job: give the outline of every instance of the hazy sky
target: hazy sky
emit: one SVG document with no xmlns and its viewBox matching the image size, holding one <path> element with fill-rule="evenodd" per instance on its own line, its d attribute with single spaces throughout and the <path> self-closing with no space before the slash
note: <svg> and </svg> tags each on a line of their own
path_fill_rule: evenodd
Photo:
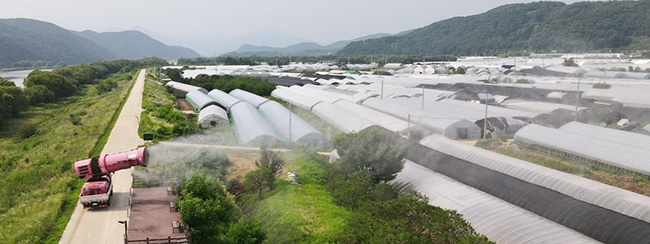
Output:
<svg viewBox="0 0 650 244">
<path fill-rule="evenodd" d="M 503 4 L 514 3 L 533 2 L 522 0 L 459 0 L 453 1 L 431 0 L 415 0 L 399 1 L 373 0 L 369 1 L 349 0 L 312 1 L 306 0 L 185 0 L 115 0 L 105 1 L 83 0 L 2 0 L 0 11 L 0 18 L 30 18 L 50 22 L 67 29 L 80 31 L 84 30 L 105 31 L 127 30 L 139 27 L 154 32 L 185 39 L 195 37 L 230 37 L 243 35 L 263 30 L 292 36 L 321 44 L 329 44 L 335 41 L 346 40 L 377 33 L 394 33 L 425 26 L 437 21 L 457 16 L 467 16 L 481 13 Z M 578 2 L 574 0 L 564 0 L 568 3 Z"/>
</svg>

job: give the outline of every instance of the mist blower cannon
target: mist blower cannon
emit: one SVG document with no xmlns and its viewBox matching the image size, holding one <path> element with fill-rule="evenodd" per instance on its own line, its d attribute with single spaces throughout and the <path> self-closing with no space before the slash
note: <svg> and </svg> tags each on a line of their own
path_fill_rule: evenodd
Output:
<svg viewBox="0 0 650 244">
<path fill-rule="evenodd" d="M 106 154 L 96 157 L 75 162 L 74 166 L 78 177 L 87 179 L 82 187 L 79 200 L 82 205 L 86 208 L 106 207 L 110 206 L 110 198 L 113 194 L 112 173 L 123 169 L 127 169 L 137 165 L 147 167 L 149 155 L 145 146 L 137 149 L 125 152 L 113 154 Z"/>
</svg>

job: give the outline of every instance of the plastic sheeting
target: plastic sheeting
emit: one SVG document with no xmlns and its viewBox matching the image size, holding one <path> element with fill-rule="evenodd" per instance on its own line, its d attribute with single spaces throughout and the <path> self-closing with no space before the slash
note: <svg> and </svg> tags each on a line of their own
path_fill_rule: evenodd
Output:
<svg viewBox="0 0 650 244">
<path fill-rule="evenodd" d="M 201 110 L 206 107 L 210 105 L 218 105 L 216 106 L 220 105 L 209 96 L 202 92 L 197 90 L 194 91 L 191 91 L 186 94 L 186 100 L 192 104 L 195 109 L 200 111 Z"/>
<path fill-rule="evenodd" d="M 312 107 L 312 112 L 326 121 L 347 133 L 358 132 L 371 126 L 376 125 L 371 122 L 357 115 L 342 109 L 330 103 L 326 102 L 320 102 Z"/>
<path fill-rule="evenodd" d="M 522 180 L 516 177 L 474 163 L 482 160 L 481 154 L 467 152 L 461 153 L 469 159 L 462 159 L 439 151 L 435 142 L 452 141 L 436 134 L 422 140 L 422 144 L 426 145 L 417 144 L 406 158 L 434 171 L 440 173 L 460 182 L 489 194 L 586 235 L 604 243 L 650 243 L 650 223 L 586 202 L 554 190 Z M 584 189 L 576 194 L 585 194 Z M 569 187 L 569 184 L 564 184 L 563 187 Z M 561 184 L 567 182 L 556 182 Z M 532 174 L 535 172 L 526 172 Z M 493 216 L 485 216 L 489 218 Z"/>
<path fill-rule="evenodd" d="M 578 122 L 570 122 L 560 127 L 559 130 L 590 137 L 593 137 L 613 143 L 626 146 L 650 150 L 650 136 L 631 132 L 613 129 Z"/>
<path fill-rule="evenodd" d="M 570 174 L 562 172 L 524 161 L 451 140 L 434 134 L 422 140 L 421 144 L 440 152 L 472 163 L 490 169 L 509 175 L 526 182 L 541 186 L 591 204 L 606 208 L 650 223 L 650 198 L 642 195 Z"/>
<path fill-rule="evenodd" d="M 272 128 L 267 123 L 264 118 L 260 115 L 253 105 L 245 102 L 239 102 L 230 107 L 231 120 L 235 127 L 238 138 L 241 144 L 255 145 L 259 145 L 263 143 L 274 143 L 282 140 L 274 133 Z"/>
<path fill-rule="evenodd" d="M 241 102 L 241 100 L 230 95 L 229 94 L 217 89 L 214 89 L 208 93 L 208 96 L 212 97 L 219 105 L 227 111 L 230 112 L 231 108 L 235 105 Z"/>
<path fill-rule="evenodd" d="M 575 231 L 509 203 L 491 195 L 460 183 L 450 178 L 410 161 L 406 160 L 404 168 L 390 184 L 400 188 L 408 188 L 418 191 L 429 198 L 429 204 L 446 209 L 454 210 L 463 215 L 464 219 L 468 221 L 477 232 L 485 235 L 491 240 L 498 243 L 597 243 L 597 241 Z"/>
<path fill-rule="evenodd" d="M 260 106 L 259 110 L 274 126 L 277 131 L 286 138 L 297 144 L 306 145 L 322 148 L 327 148 L 331 146 L 331 144 L 324 134 L 323 134 L 299 117 L 292 113 L 282 105 L 274 101 L 268 101 Z"/>
<path fill-rule="evenodd" d="M 253 105 L 254 107 L 259 108 L 263 103 L 270 101 L 267 99 L 252 93 L 242 90 L 238 89 L 234 89 L 228 94 L 234 97 L 245 101 Z"/>
<path fill-rule="evenodd" d="M 170 81 L 165 84 L 165 86 L 170 87 L 177 92 L 180 93 L 184 96 L 188 92 L 197 90 L 205 94 L 209 93 L 206 89 L 199 87 L 183 83 L 172 81 Z"/>
<path fill-rule="evenodd" d="M 605 140 L 592 136 L 578 134 L 557 129 L 540 126 L 535 124 L 531 124 L 519 130 L 515 135 L 514 140 L 520 142 L 530 145 L 536 145 L 556 151 L 579 157 L 580 160 L 588 160 L 591 162 L 600 163 L 643 174 L 650 175 L 650 151 L 639 147 L 635 147 L 624 144 L 620 144 L 614 143 L 610 140 Z"/>
<path fill-rule="evenodd" d="M 210 105 L 200 110 L 198 118 L 197 123 L 200 127 L 205 128 L 212 126 L 215 126 L 221 124 L 229 124 L 228 113 L 220 107 L 215 105 Z"/>
<path fill-rule="evenodd" d="M 345 100 L 340 100 L 336 102 L 335 101 L 334 105 L 357 115 L 368 120 L 374 124 L 385 128 L 391 131 L 397 132 L 403 134 L 409 131 L 414 131 L 423 135 L 428 135 L 429 131 L 415 124 L 410 124 L 406 121 L 370 108 Z"/>
<path fill-rule="evenodd" d="M 281 99 L 290 103 L 308 110 L 311 110 L 314 105 L 321 102 L 321 100 L 300 94 L 294 91 L 292 91 L 288 88 L 279 86 L 270 94 L 274 97 Z"/>
<path fill-rule="evenodd" d="M 236 90 L 231 91 L 231 95 L 239 98 L 258 107 L 259 112 L 272 124 L 275 130 L 286 139 L 298 144 L 326 148 L 331 146 L 331 144 L 325 136 L 309 124 L 299 117 L 292 113 L 285 107 L 278 103 L 248 92 L 236 89 Z"/>
<path fill-rule="evenodd" d="M 363 101 L 362 104 L 363 105 L 388 114 L 405 120 L 412 123 L 421 125 L 432 130 L 432 131 L 453 139 L 460 139 L 479 138 L 481 134 L 481 129 L 476 125 L 470 121 L 460 118 L 451 117 L 447 115 L 432 115 L 428 112 L 420 109 L 396 104 L 386 101 L 389 99 L 370 98 Z"/>
</svg>

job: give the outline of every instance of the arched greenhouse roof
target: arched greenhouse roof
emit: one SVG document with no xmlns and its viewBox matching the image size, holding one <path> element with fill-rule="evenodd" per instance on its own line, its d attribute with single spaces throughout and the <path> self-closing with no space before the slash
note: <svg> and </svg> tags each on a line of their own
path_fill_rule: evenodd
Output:
<svg viewBox="0 0 650 244">
<path fill-rule="evenodd" d="M 220 107 L 215 105 L 209 105 L 202 109 L 199 113 L 197 123 L 200 127 L 205 128 L 221 124 L 229 124 L 229 120 L 227 112 Z"/>
<path fill-rule="evenodd" d="M 573 230 L 486 193 L 458 182 L 453 179 L 422 166 L 407 159 L 403 169 L 391 183 L 395 187 L 402 189 L 406 188 L 415 190 L 429 198 L 429 204 L 446 209 L 454 210 L 463 215 L 463 218 L 467 220 L 477 232 L 485 235 L 491 240 L 497 243 L 595 243 L 596 241 L 578 232 Z"/>
<path fill-rule="evenodd" d="M 191 91 L 186 94 L 186 100 L 192 104 L 195 109 L 199 111 L 206 107 L 210 105 L 218 105 L 216 106 L 220 105 L 209 96 L 202 92 L 197 90 L 193 90 L 195 91 Z"/>
<path fill-rule="evenodd" d="M 540 126 L 541 125 L 531 124 L 519 130 L 514 137 L 515 141 L 530 145 L 534 145 L 562 152 L 591 162 L 600 163 L 622 169 L 646 175 L 650 175 L 650 158 L 650 151 L 637 147 L 632 147 L 626 144 L 620 144 L 614 143 L 610 140 L 605 140 L 592 136 L 579 134 L 557 129 Z"/>
<path fill-rule="evenodd" d="M 230 109 L 235 105 L 243 101 L 230 95 L 229 94 L 217 89 L 214 89 L 208 93 L 208 97 L 209 96 L 215 100 L 219 105 L 227 111 L 230 112 Z"/>
<path fill-rule="evenodd" d="M 555 222 L 563 225 L 604 243 L 643 243 L 650 242 L 650 224 L 646 220 L 650 212 L 641 210 L 648 207 L 648 198 L 640 195 L 564 173 L 534 165 L 550 171 L 541 170 L 541 172 L 529 170 L 532 164 L 448 139 L 438 135 L 432 135 L 422 140 L 420 145 L 415 145 L 407 158 L 425 167 L 454 179 L 462 183 L 497 197 Z M 602 191 L 590 191 L 597 188 Z"/>
<path fill-rule="evenodd" d="M 250 103 L 240 102 L 230 107 L 231 121 L 235 127 L 238 138 L 241 144 L 248 145 L 260 145 L 264 143 L 272 143 L 282 141 L 274 132 L 267 122 Z"/>
<path fill-rule="evenodd" d="M 174 81 L 170 81 L 165 84 L 165 86 L 170 87 L 174 90 L 183 94 L 184 95 L 189 92 L 197 90 L 203 92 L 201 93 L 207 94 L 208 92 L 206 89 L 199 87 L 187 84 Z"/>
</svg>

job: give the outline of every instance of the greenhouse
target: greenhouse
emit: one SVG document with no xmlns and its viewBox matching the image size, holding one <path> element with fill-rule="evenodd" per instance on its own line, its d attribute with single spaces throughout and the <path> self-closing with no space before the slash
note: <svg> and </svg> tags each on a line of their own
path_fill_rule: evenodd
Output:
<svg viewBox="0 0 650 244">
<path fill-rule="evenodd" d="M 173 81 L 169 81 L 164 85 L 173 89 L 175 94 L 179 94 L 181 96 L 185 96 L 188 92 L 197 90 L 203 92 L 201 93 L 207 94 L 208 92 L 206 89 L 199 87 L 183 83 Z"/>
<path fill-rule="evenodd" d="M 210 105 L 202 109 L 199 113 L 197 124 L 202 128 L 206 128 L 222 124 L 229 124 L 228 113 L 220 107 L 215 105 Z"/>
<path fill-rule="evenodd" d="M 421 144 L 444 154 L 470 162 L 474 164 L 512 176 L 522 181 L 541 186 L 585 202 L 615 211 L 650 223 L 650 201 L 649 197 L 574 175 L 562 172 L 542 166 L 465 144 L 436 135 L 432 135 L 422 140 Z"/>
<path fill-rule="evenodd" d="M 268 99 L 262 97 L 252 93 L 242 90 L 238 89 L 234 89 L 228 94 L 234 97 L 247 102 L 251 104 L 255 107 L 258 108 L 263 104 L 269 101 Z"/>
<path fill-rule="evenodd" d="M 208 97 L 209 96 L 214 100 L 225 110 L 229 112 L 234 105 L 239 103 L 243 101 L 230 95 L 229 94 L 217 89 L 214 89 L 208 93 Z"/>
<path fill-rule="evenodd" d="M 230 108 L 231 120 L 235 128 L 240 143 L 246 145 L 260 145 L 266 143 L 272 143 L 282 141 L 274 132 L 273 129 L 269 126 L 265 120 L 251 104 L 244 102 L 238 102 Z"/>
<path fill-rule="evenodd" d="M 371 126 L 375 125 L 375 124 L 366 119 L 359 116 L 346 110 L 344 110 L 330 103 L 326 102 L 321 102 L 312 106 L 312 112 L 327 122 L 341 130 L 347 133 L 358 132 Z"/>
<path fill-rule="evenodd" d="M 197 90 L 194 91 L 191 91 L 186 94 L 186 99 L 195 109 L 199 111 L 206 107 L 210 105 L 214 105 L 218 106 L 220 105 L 209 96 L 202 92 Z"/>
<path fill-rule="evenodd" d="M 523 128 L 516 133 L 514 139 L 515 141 L 544 152 L 568 158 L 590 165 L 597 165 L 616 170 L 623 170 L 627 172 L 650 175 L 650 157 L 650 151 L 639 147 L 632 147 L 626 144 L 613 143 L 612 141 L 599 138 L 592 135 L 583 135 L 562 130 L 540 126 L 541 125 L 532 124 Z"/>
<path fill-rule="evenodd" d="M 414 135 L 424 136 L 430 134 L 431 132 L 421 126 L 414 124 L 410 124 L 406 121 L 370 108 L 345 100 L 339 100 L 333 104 L 343 110 L 346 110 L 361 117 L 366 119 L 372 123 L 379 126 L 383 127 L 388 130 L 392 131 L 397 132 L 403 135 L 410 133 Z"/>
<path fill-rule="evenodd" d="M 260 106 L 259 111 L 274 127 L 276 131 L 278 131 L 287 139 L 295 143 L 303 145 L 307 145 L 322 148 L 327 148 L 332 146 L 328 139 L 324 135 L 302 119 L 289 111 L 289 110 L 280 104 L 274 101 L 269 101 Z"/>
<path fill-rule="evenodd" d="M 452 139 L 462 139 L 481 138 L 481 128 L 472 122 L 465 119 L 453 117 L 446 115 L 432 115 L 430 112 L 422 110 L 418 107 L 414 108 L 393 103 L 386 101 L 390 99 L 369 98 L 363 101 L 362 105 L 385 113 L 407 121 L 407 122 L 420 125 L 430 129 L 435 133 L 441 134 Z"/>
<path fill-rule="evenodd" d="M 535 165 L 543 170 L 538 172 L 529 170 L 532 164 L 454 141 L 438 135 L 432 135 L 422 140 L 421 145 L 417 144 L 406 158 L 434 171 L 447 176 L 466 185 L 477 189 L 579 232 L 604 243 L 650 243 L 650 223 L 646 222 L 650 214 L 647 203 L 649 199 L 647 197 L 571 175 Z M 494 216 L 484 216 L 489 218 Z"/>
<path fill-rule="evenodd" d="M 292 104 L 311 111 L 311 108 L 316 104 L 321 102 L 321 100 L 307 96 L 301 94 L 291 90 L 289 88 L 278 86 L 271 94 L 272 96 L 283 100 Z"/>
<path fill-rule="evenodd" d="M 585 136 L 594 137 L 598 139 L 608 141 L 612 143 L 630 147 L 634 147 L 647 150 L 650 150 L 650 136 L 626 131 L 597 126 L 573 121 L 575 122 L 570 122 L 560 127 L 559 130 L 577 134 Z"/>
<path fill-rule="evenodd" d="M 429 198 L 429 204 L 446 209 L 454 210 L 463 215 L 464 219 L 468 221 L 477 232 L 485 235 L 491 240 L 497 243 L 593 243 L 597 241 L 580 233 L 502 200 L 496 197 L 460 183 L 450 178 L 410 161 L 406 160 L 403 169 L 390 184 L 401 190 L 405 188 L 416 190 Z"/>
<path fill-rule="evenodd" d="M 239 98 L 258 107 L 258 111 L 266 118 L 276 131 L 286 139 L 298 144 L 323 148 L 327 148 L 331 146 L 331 144 L 325 136 L 305 121 L 291 112 L 286 108 L 277 102 L 269 100 L 254 94 L 241 90 L 236 89 L 236 90 L 231 91 L 231 95 Z"/>
</svg>

